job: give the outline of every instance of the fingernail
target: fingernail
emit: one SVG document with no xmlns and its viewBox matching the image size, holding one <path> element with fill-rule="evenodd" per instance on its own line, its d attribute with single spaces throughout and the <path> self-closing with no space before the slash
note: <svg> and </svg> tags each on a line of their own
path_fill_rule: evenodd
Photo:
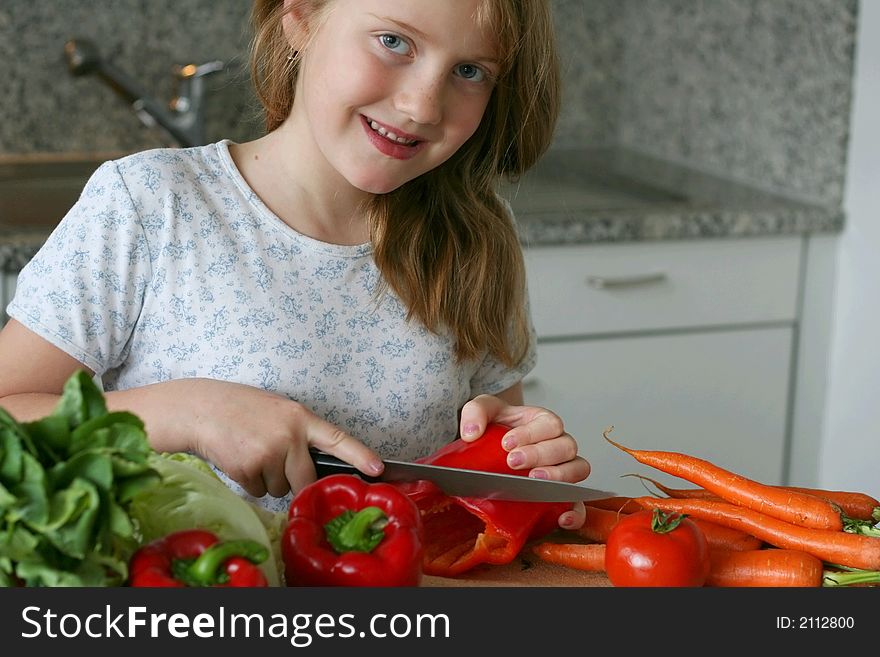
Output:
<svg viewBox="0 0 880 657">
<path fill-rule="evenodd" d="M 564 515 L 560 520 L 560 524 L 564 527 L 568 527 L 574 524 L 574 519 L 569 515 Z"/>
<path fill-rule="evenodd" d="M 369 470 L 375 474 L 380 474 L 384 467 L 384 465 L 381 460 L 376 460 L 370 462 L 368 466 Z"/>
<path fill-rule="evenodd" d="M 522 465 L 526 461 L 524 456 L 521 452 L 516 451 L 510 452 L 507 458 L 507 462 L 510 467 L 517 467 Z"/>
<path fill-rule="evenodd" d="M 517 445 L 515 437 L 510 435 L 506 435 L 502 440 L 502 447 L 506 450 L 510 450 L 516 447 Z"/>
<path fill-rule="evenodd" d="M 463 436 L 470 437 L 478 435 L 479 431 L 479 426 L 475 424 L 469 424 L 464 427 L 463 432 Z"/>
<path fill-rule="evenodd" d="M 541 479 L 545 480 L 550 478 L 547 472 L 542 470 L 534 470 L 528 475 L 532 478 Z"/>
</svg>

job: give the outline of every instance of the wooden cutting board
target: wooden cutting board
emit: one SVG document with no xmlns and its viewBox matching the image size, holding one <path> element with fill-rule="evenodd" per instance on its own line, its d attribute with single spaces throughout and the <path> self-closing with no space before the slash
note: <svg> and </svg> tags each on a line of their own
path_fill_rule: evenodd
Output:
<svg viewBox="0 0 880 657">
<path fill-rule="evenodd" d="M 582 571 L 544 562 L 531 552 L 531 544 L 527 544 L 518 556 L 511 563 L 503 565 L 483 564 L 457 577 L 452 578 L 424 575 L 422 585 L 426 587 L 609 587 L 612 586 L 604 573 Z M 541 540 L 554 540 L 562 542 L 577 542 L 571 538 L 565 539 L 560 536 L 551 536 Z"/>
</svg>

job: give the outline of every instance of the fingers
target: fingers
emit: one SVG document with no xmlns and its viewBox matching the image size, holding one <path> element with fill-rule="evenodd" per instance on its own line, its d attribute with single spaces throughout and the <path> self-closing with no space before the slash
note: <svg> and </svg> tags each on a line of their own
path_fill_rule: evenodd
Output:
<svg viewBox="0 0 880 657">
<path fill-rule="evenodd" d="M 563 513 L 559 516 L 558 523 L 561 528 L 573 530 L 579 529 L 584 523 L 586 519 L 586 512 L 584 502 L 576 502 L 571 510 Z"/>
<path fill-rule="evenodd" d="M 539 407 L 510 405 L 500 398 L 489 395 L 480 395 L 464 405 L 461 414 L 460 428 L 462 439 L 467 441 L 475 439 L 482 435 L 490 421 L 511 427 L 502 439 L 502 446 L 508 451 L 507 464 L 515 470 L 529 470 L 529 476 L 574 483 L 583 480 L 589 475 L 590 467 L 586 460 L 577 456 L 578 446 L 574 438 L 565 432 L 563 423 L 560 417 L 547 409 Z"/>
<path fill-rule="evenodd" d="M 237 482 L 251 495 L 259 497 L 269 494 L 275 497 L 282 497 L 292 490 L 294 494 L 317 479 L 314 464 L 309 452 L 310 446 L 346 461 L 368 476 L 378 475 L 384 467 L 380 458 L 373 450 L 332 424 L 316 416 L 307 409 L 298 405 L 286 407 L 290 414 L 285 425 L 263 432 L 264 441 L 231 445 L 227 441 L 223 462 L 226 473 Z"/>
<path fill-rule="evenodd" d="M 284 467 L 285 482 L 294 494 L 298 493 L 303 488 L 316 480 L 316 474 L 313 462 L 308 453 L 302 454 L 295 450 L 289 450 L 286 457 Z"/>
<path fill-rule="evenodd" d="M 362 443 L 329 423 L 312 416 L 306 435 L 306 440 L 293 440 L 282 459 L 261 458 L 262 468 L 261 472 L 245 477 L 239 482 L 249 494 L 259 497 L 267 493 L 275 497 L 282 497 L 291 491 L 295 494 L 303 488 L 316 480 L 316 471 L 308 450 L 310 446 L 337 457 L 353 465 L 366 475 L 374 476 L 380 473 L 384 466 L 378 455 Z"/>
<path fill-rule="evenodd" d="M 538 411 L 527 424 L 511 428 L 502 439 L 502 445 L 508 452 L 507 462 L 512 469 L 531 469 L 530 476 L 561 481 L 576 482 L 585 479 L 590 471 L 589 465 L 584 459 L 577 456 L 578 450 L 577 442 L 570 434 L 566 433 L 558 416 L 542 409 Z"/>
<path fill-rule="evenodd" d="M 498 416 L 507 405 L 503 400 L 491 395 L 479 395 L 462 406 L 460 417 L 460 435 L 463 440 L 470 442 L 482 435 L 489 421 L 493 420 L 501 422 Z"/>
<path fill-rule="evenodd" d="M 554 465 L 541 465 L 530 470 L 528 476 L 541 479 L 546 479 L 571 483 L 576 483 L 582 481 L 587 478 L 590 472 L 590 464 L 583 457 L 576 457 L 570 461 Z"/>
<path fill-rule="evenodd" d="M 461 411 L 460 429 L 461 437 L 466 440 L 472 440 L 482 435 L 489 422 L 499 423 L 511 427 L 511 435 L 520 437 L 523 445 L 563 434 L 563 421 L 554 413 L 542 407 L 510 405 L 500 398 L 492 395 L 479 395 L 465 404 Z"/>
<path fill-rule="evenodd" d="M 569 434 L 565 433 L 561 436 L 531 444 L 520 443 L 519 439 L 506 436 L 502 441 L 502 446 L 508 450 L 507 463 L 512 469 L 535 469 L 531 476 L 548 479 L 559 479 L 559 475 L 563 470 L 567 476 L 574 476 L 581 473 L 584 468 L 585 461 L 576 463 L 578 448 L 576 441 Z"/>
<path fill-rule="evenodd" d="M 384 465 L 377 453 L 358 440 L 343 431 L 334 425 L 312 415 L 312 420 L 307 428 L 306 435 L 308 445 L 341 459 L 354 466 L 365 475 L 376 476 L 382 472 Z M 305 456 L 311 464 L 311 459 Z"/>
</svg>

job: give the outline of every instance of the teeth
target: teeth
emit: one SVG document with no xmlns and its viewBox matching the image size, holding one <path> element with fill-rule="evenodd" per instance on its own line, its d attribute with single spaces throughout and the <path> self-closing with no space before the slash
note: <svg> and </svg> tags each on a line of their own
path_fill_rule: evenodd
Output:
<svg viewBox="0 0 880 657">
<path fill-rule="evenodd" d="M 416 143 L 415 140 L 409 140 L 403 137 L 399 137 L 395 134 L 386 130 L 374 121 L 370 120 L 370 127 L 379 134 L 388 139 L 404 145 L 411 145 Z"/>
</svg>

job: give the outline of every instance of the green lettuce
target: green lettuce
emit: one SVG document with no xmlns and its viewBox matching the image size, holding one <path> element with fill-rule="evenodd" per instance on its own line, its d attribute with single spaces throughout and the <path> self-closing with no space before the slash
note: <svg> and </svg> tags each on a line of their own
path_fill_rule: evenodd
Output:
<svg viewBox="0 0 880 657">
<path fill-rule="evenodd" d="M 141 420 L 130 413 L 108 413 L 101 391 L 84 371 L 70 377 L 52 414 L 35 422 L 19 423 L 0 407 L 0 586 L 115 586 L 126 582 L 128 560 L 140 541 L 127 509 L 133 496 L 159 484 L 159 474 L 147 461 L 152 453 Z"/>
</svg>

